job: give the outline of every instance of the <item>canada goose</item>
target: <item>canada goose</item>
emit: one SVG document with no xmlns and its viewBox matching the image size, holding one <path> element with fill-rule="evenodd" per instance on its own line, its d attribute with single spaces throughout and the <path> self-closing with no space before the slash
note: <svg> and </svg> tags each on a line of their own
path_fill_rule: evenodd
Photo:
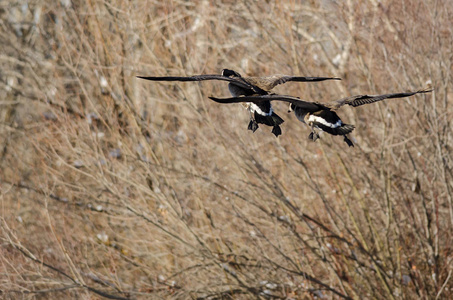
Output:
<svg viewBox="0 0 453 300">
<path fill-rule="evenodd" d="M 162 77 L 149 77 L 137 76 L 138 78 L 155 81 L 193 81 L 218 80 L 229 81 L 229 91 L 233 97 L 260 95 L 268 95 L 275 86 L 291 81 L 302 82 L 314 82 L 328 80 L 340 80 L 340 78 L 326 77 L 306 77 L 283 75 L 274 75 L 263 77 L 242 77 L 238 72 L 227 69 L 223 69 L 221 75 L 198 75 L 186 77 L 176 77 L 172 76 Z M 260 101 L 257 103 L 250 102 L 245 104 L 250 114 L 250 120 L 248 128 L 254 132 L 259 128 L 258 123 L 264 124 L 273 127 L 272 133 L 277 137 L 281 134 L 281 129 L 279 125 L 285 121 L 274 112 L 270 101 Z"/>
<path fill-rule="evenodd" d="M 229 98 L 222 98 L 208 97 L 217 103 L 230 103 L 251 102 L 255 103 L 266 102 L 276 100 L 290 102 L 290 107 L 289 111 L 294 111 L 297 118 L 302 122 L 310 126 L 312 130 L 308 138 L 315 141 L 319 138 L 319 134 L 315 130 L 315 128 L 326 132 L 333 135 L 343 135 L 346 143 L 350 146 L 354 146 L 352 142 L 346 135 L 352 131 L 356 126 L 343 123 L 335 111 L 343 105 L 349 105 L 355 107 L 362 105 L 393 98 L 401 98 L 410 96 L 421 93 L 427 93 L 433 90 L 429 88 L 413 92 L 407 92 L 377 95 L 357 95 L 344 98 L 329 103 L 311 102 L 302 100 L 296 97 L 274 94 L 254 96 L 245 96 Z"/>
</svg>

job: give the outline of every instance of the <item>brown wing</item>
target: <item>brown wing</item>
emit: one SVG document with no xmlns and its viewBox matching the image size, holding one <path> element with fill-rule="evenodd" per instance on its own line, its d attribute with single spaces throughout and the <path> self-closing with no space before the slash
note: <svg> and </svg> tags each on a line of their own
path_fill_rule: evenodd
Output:
<svg viewBox="0 0 453 300">
<path fill-rule="evenodd" d="M 227 81 L 232 83 L 243 88 L 251 89 L 255 91 L 255 87 L 252 85 L 246 82 L 241 78 L 233 78 L 215 74 L 211 75 L 210 73 L 205 75 L 197 75 L 185 77 L 171 76 L 158 77 L 154 77 L 136 76 L 137 78 L 154 81 L 183 81 L 181 82 L 193 81 L 217 80 Z"/>
<path fill-rule="evenodd" d="M 266 91 L 271 91 L 276 85 L 283 84 L 290 81 L 303 82 L 314 82 L 328 80 L 341 80 L 340 78 L 324 77 L 304 77 L 296 76 L 282 75 L 278 74 L 274 75 L 262 77 L 245 77 L 244 79 L 249 83 L 262 89 Z M 259 93 L 262 94 L 264 93 Z"/>
<path fill-rule="evenodd" d="M 376 95 L 359 95 L 347 97 L 333 102 L 331 103 L 332 108 L 338 108 L 346 104 L 355 107 L 366 104 L 368 104 L 387 99 L 396 98 L 402 98 L 411 96 L 420 93 L 427 93 L 432 91 L 434 89 L 424 89 L 418 91 L 412 92 L 394 93 L 390 94 Z"/>
<path fill-rule="evenodd" d="M 316 82 L 328 80 L 341 80 L 340 78 L 330 77 L 304 77 L 296 76 L 282 75 L 274 81 L 274 86 L 288 82 L 292 81 L 297 82 Z"/>
<path fill-rule="evenodd" d="M 272 95 L 263 95 L 245 96 L 228 98 L 224 98 L 208 97 L 212 100 L 216 102 L 225 104 L 226 103 L 234 103 L 249 102 L 258 103 L 266 101 L 282 101 L 290 103 L 297 107 L 310 111 L 316 111 L 320 109 L 327 108 L 327 107 L 321 104 L 316 102 L 312 102 L 304 101 L 296 97 L 284 95 L 270 94 Z"/>
</svg>

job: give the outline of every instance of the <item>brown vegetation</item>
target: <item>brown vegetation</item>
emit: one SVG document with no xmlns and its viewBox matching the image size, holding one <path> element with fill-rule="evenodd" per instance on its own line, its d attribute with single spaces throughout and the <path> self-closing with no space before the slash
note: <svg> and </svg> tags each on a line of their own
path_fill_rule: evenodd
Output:
<svg viewBox="0 0 453 300">
<path fill-rule="evenodd" d="M 15 0 L 0 3 L 0 197 L 1 203 L 0 294 L 4 299 L 197 298 L 263 298 L 448 299 L 453 297 L 452 261 L 453 211 L 452 110 L 453 2 L 445 0 L 371 1 L 80 1 Z M 340 82 L 289 83 L 275 90 L 310 100 L 328 101 L 355 94 L 396 92 L 421 89 L 431 82 L 434 93 L 341 110 L 343 121 L 357 125 L 352 137 L 357 147 L 349 149 L 342 139 L 324 134 L 316 144 L 307 140 L 309 129 L 286 112 L 287 104 L 275 103 L 276 110 L 287 121 L 282 125 L 283 135 L 276 139 L 264 125 L 254 134 L 246 130 L 249 116 L 241 105 L 220 105 L 209 100 L 207 96 L 229 97 L 226 82 L 164 83 L 137 80 L 136 75 L 158 76 L 218 73 L 225 67 L 252 76 L 280 73 L 307 76 L 340 76 Z"/>
</svg>

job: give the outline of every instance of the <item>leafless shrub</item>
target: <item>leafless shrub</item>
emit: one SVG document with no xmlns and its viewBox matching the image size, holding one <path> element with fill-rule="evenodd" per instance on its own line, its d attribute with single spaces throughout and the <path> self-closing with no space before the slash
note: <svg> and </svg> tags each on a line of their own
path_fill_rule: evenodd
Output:
<svg viewBox="0 0 453 300">
<path fill-rule="evenodd" d="M 448 1 L 288 2 L 225 1 L 215 4 L 209 1 L 16 1 L 1 4 L 0 134 L 1 263 L 0 292 L 4 298 L 101 298 L 119 299 L 159 297 L 212 299 L 221 298 L 295 298 L 445 299 L 452 298 L 452 229 L 453 225 L 451 139 L 452 4 Z M 276 91 L 322 102 L 353 94 L 390 92 L 419 89 L 431 83 L 434 93 L 340 111 L 345 120 L 357 126 L 353 136 L 357 146 L 350 150 L 340 139 L 324 135 L 316 144 L 307 141 L 308 130 L 291 115 L 286 116 L 282 136 L 276 140 L 264 126 L 254 134 L 246 130 L 248 114 L 238 105 L 219 105 L 208 100 L 209 95 L 229 95 L 224 82 L 160 83 L 137 80 L 135 75 L 175 75 L 215 73 L 226 67 L 251 75 L 279 73 L 342 77 L 343 81 L 312 84 L 287 84 Z M 276 102 L 276 110 L 285 111 L 285 105 Z"/>
</svg>

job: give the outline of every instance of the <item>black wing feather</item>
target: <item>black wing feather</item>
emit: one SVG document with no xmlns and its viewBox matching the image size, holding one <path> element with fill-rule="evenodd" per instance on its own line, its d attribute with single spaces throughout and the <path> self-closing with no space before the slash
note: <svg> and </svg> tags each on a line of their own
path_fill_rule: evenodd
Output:
<svg viewBox="0 0 453 300">
<path fill-rule="evenodd" d="M 215 74 L 208 74 L 204 75 L 197 75 L 184 77 L 172 76 L 155 77 L 149 76 L 135 76 L 138 78 L 146 80 L 157 81 L 180 81 L 184 82 L 193 81 L 218 80 L 227 81 L 244 88 L 255 90 L 254 86 L 246 82 L 241 78 L 233 78 Z"/>
<path fill-rule="evenodd" d="M 432 91 L 432 89 L 426 89 L 413 92 L 394 93 L 390 94 L 376 95 L 359 95 L 347 97 L 336 101 L 334 101 L 334 106 L 338 108 L 339 107 L 346 104 L 355 107 L 380 101 L 387 99 L 396 98 L 402 98 L 411 96 L 420 93 L 427 93 Z"/>
<path fill-rule="evenodd" d="M 212 100 L 216 102 L 225 104 L 226 103 L 234 103 L 249 102 L 258 103 L 266 101 L 272 101 L 274 100 L 288 102 L 293 104 L 298 107 L 311 111 L 316 111 L 323 108 L 328 108 L 323 105 L 319 103 L 314 102 L 310 102 L 304 101 L 296 97 L 284 95 L 270 94 L 272 95 L 265 95 L 245 96 L 228 98 L 224 98 L 208 97 Z"/>
<path fill-rule="evenodd" d="M 340 78 L 328 77 L 306 77 L 294 76 L 284 75 L 279 78 L 279 79 L 275 81 L 275 85 L 283 84 L 290 81 L 299 82 L 316 82 L 328 80 L 341 80 Z"/>
<path fill-rule="evenodd" d="M 194 81 L 215 80 L 227 80 L 231 79 L 231 78 L 220 75 L 215 74 L 209 75 L 211 74 L 206 74 L 204 75 L 199 75 L 180 77 L 182 76 L 164 76 L 160 77 L 146 76 L 136 76 L 137 78 L 154 81 Z"/>
</svg>

